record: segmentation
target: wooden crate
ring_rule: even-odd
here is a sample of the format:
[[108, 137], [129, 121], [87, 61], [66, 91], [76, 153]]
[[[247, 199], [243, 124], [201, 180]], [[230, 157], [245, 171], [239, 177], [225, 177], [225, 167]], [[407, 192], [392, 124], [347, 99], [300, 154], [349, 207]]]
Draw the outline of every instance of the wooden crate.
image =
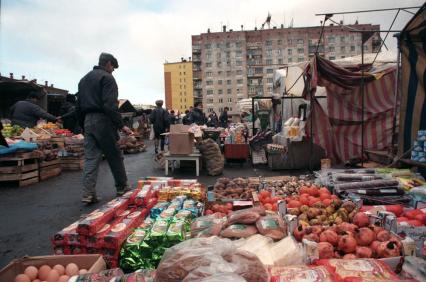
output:
[[54, 160], [48, 161], [44, 161], [39, 163], [39, 175], [40, 181], [54, 177], [62, 173], [62, 169], [59, 158]]
[[81, 158], [61, 158], [60, 160], [61, 168], [64, 170], [72, 170], [70, 171], [77, 170], [82, 170], [83, 168], [84, 163], [84, 159], [80, 157]]
[[50, 140], [50, 142], [53, 144], [55, 144], [59, 147], [57, 148], [62, 148], [62, 150], [65, 146], [65, 138], [63, 137], [52, 137]]
[[0, 157], [0, 182], [3, 184], [14, 184], [20, 187], [26, 186], [32, 184], [39, 182], [39, 176], [38, 155], [31, 152], [29, 153], [19, 153], [12, 156], [4, 157]]

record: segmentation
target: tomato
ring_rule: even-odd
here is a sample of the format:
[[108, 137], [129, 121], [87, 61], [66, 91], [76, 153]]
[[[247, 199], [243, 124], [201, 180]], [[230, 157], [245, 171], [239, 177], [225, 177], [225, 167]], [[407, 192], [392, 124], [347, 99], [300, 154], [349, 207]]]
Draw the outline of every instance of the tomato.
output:
[[320, 193], [320, 198], [321, 200], [330, 199], [330, 197], [331, 195], [327, 193]]
[[409, 220], [408, 218], [404, 217], [398, 217], [397, 220], [398, 224], [400, 222], [405, 222]]
[[270, 197], [266, 197], [266, 199], [265, 197], [263, 203], [266, 204], [271, 203], [271, 198]]
[[405, 217], [409, 218], [410, 219], [415, 219], [416, 216], [420, 214], [424, 214], [423, 213], [421, 210], [417, 209], [413, 210], [412, 210], [405, 212]]
[[214, 213], [212, 210], [209, 209], [205, 211], [205, 215], [210, 215]]
[[278, 211], [278, 204], [276, 203], [275, 202], [272, 206], [272, 210], [274, 211]]
[[319, 198], [312, 198], [314, 199], [310, 199], [309, 204], [310, 208], [311, 207], [316, 203], [321, 201], [320, 200]]
[[308, 191], [309, 187], [305, 186], [301, 186], [299, 190], [299, 194], [302, 194], [300, 195], [304, 194], [308, 194]]
[[301, 204], [300, 202], [295, 200], [291, 200], [288, 204], [287, 207], [290, 208], [298, 208], [302, 205]]
[[262, 190], [259, 194], [261, 197], [262, 195], [262, 198], [270, 197], [270, 192], [265, 190]]
[[309, 205], [309, 197], [300, 197], [300, 203], [303, 205]]
[[309, 193], [311, 196], [318, 197], [319, 195], [319, 189], [314, 186], [312, 186], [309, 191]]
[[322, 203], [327, 207], [331, 205], [332, 201], [331, 199], [325, 199], [321, 201], [323, 202]]
[[400, 205], [386, 205], [385, 207], [387, 212], [388, 211], [394, 213], [397, 217], [401, 216], [403, 212], [403, 207]]
[[419, 215], [415, 216], [415, 219], [421, 222], [423, 223], [421, 224], [426, 224], [426, 214], [424, 213], [422, 214], [417, 214]]
[[339, 199], [338, 196], [333, 194], [332, 196], [331, 194], [331, 199]]
[[232, 203], [227, 203], [226, 206], [228, 210], [232, 210], [233, 208], [233, 207]]
[[272, 205], [273, 204], [278, 202], [278, 201], [282, 199], [279, 197], [272, 197], [271, 200]]
[[264, 207], [266, 210], [270, 210], [271, 212], [272, 208], [272, 205], [268, 203], [264, 205]]
[[320, 195], [322, 193], [326, 193], [331, 194], [329, 190], [325, 187], [323, 187], [319, 189]]

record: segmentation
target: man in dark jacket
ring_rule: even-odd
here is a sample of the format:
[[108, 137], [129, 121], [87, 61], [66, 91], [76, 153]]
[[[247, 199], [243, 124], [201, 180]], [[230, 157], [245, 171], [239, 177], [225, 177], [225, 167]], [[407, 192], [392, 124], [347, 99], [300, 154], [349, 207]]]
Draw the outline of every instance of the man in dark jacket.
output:
[[165, 140], [165, 136], [161, 134], [167, 132], [170, 126], [170, 118], [168, 112], [164, 109], [162, 108], [163, 104], [163, 100], [158, 100], [155, 102], [157, 107], [151, 112], [150, 117], [150, 121], [153, 126], [154, 134], [154, 138], [155, 152], [157, 155], [158, 151], [158, 147], [161, 140], [160, 148], [162, 152], [163, 151], [164, 151]]
[[221, 127], [226, 128], [228, 127], [228, 112], [229, 108], [227, 107], [225, 107], [219, 118], [220, 124]]
[[205, 125], [207, 121], [205, 114], [203, 112], [203, 106], [201, 102], [196, 102], [194, 105], [194, 107], [190, 113], [190, 118], [191, 124], [194, 123], [198, 125]]
[[80, 80], [78, 87], [76, 111], [81, 125], [84, 130], [85, 140], [84, 139], [85, 157], [83, 176], [84, 195], [82, 201], [86, 203], [94, 203], [98, 201], [95, 188], [97, 179], [98, 170], [103, 153], [107, 160], [114, 178], [117, 196], [121, 196], [130, 189], [127, 184], [127, 178], [122, 154], [117, 144], [119, 138], [118, 129], [129, 135], [133, 133], [123, 122], [120, 114], [118, 110], [118, 88], [112, 73], [118, 67], [118, 63], [116, 59], [113, 55], [106, 53], [102, 53], [99, 58], [99, 64], [96, 66]]
[[29, 95], [25, 101], [19, 101], [12, 106], [10, 112], [11, 120], [13, 125], [18, 125], [24, 128], [28, 127], [32, 128], [36, 126], [39, 119], [45, 119], [51, 122], [55, 122], [59, 119], [48, 113], [37, 104], [40, 94], [34, 91], [29, 93]]
[[76, 100], [76, 95], [73, 95], [69, 94], [66, 96], [66, 100], [62, 105], [60, 109], [61, 119], [63, 122], [63, 128], [67, 129], [74, 133], [74, 134], [78, 134], [81, 133], [81, 129], [80, 129], [78, 120], [75, 108]]

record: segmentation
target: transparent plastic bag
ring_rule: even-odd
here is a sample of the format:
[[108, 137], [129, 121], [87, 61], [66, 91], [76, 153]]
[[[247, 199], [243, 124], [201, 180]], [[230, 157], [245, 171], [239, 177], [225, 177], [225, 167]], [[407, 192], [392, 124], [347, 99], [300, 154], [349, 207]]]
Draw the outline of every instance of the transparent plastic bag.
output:
[[220, 273], [203, 279], [201, 282], [222, 282], [227, 281], [240, 282], [244, 282], [248, 281], [246, 280], [242, 277], [234, 273]]

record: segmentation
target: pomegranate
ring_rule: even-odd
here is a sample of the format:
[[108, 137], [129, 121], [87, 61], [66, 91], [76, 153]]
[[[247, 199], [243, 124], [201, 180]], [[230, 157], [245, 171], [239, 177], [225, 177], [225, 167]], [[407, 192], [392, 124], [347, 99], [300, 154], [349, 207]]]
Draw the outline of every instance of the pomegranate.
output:
[[381, 242], [379, 241], [374, 241], [369, 245], [371, 246], [369, 246], [373, 253], [373, 256], [377, 257], [377, 252], [378, 246], [379, 246]]
[[305, 239], [316, 242], [318, 243], [319, 241], [319, 236], [317, 234], [313, 233], [309, 234], [307, 234], [303, 236], [303, 239]]
[[351, 254], [347, 254], [343, 256], [343, 259], [357, 259], [357, 256], [355, 254], [349, 253]]
[[347, 235], [345, 235], [341, 237], [338, 244], [338, 248], [346, 253], [346, 254], [355, 252], [357, 244], [356, 240], [354, 237]]
[[338, 259], [342, 258], [344, 255], [345, 254], [341, 251], [335, 251], [334, 253], [334, 257]]
[[354, 232], [357, 228], [357, 226], [353, 224], [345, 222], [344, 222], [339, 225], [338, 226], [338, 230], [341, 232], [345, 231], [349, 231]]
[[330, 243], [326, 242], [319, 242], [318, 245], [319, 259], [326, 259], [333, 258], [334, 256], [334, 249], [332, 245]]
[[357, 212], [359, 213], [356, 213], [353, 219], [353, 223], [359, 227], [367, 227], [370, 223], [369, 218], [366, 213], [362, 212]]
[[319, 236], [323, 229], [321, 226], [317, 225], [311, 227], [312, 229], [312, 233], [317, 234]]
[[371, 258], [373, 255], [373, 251], [369, 247], [359, 246], [356, 249], [356, 256], [360, 258]]
[[327, 242], [334, 246], [337, 246], [338, 244], [339, 238], [337, 234], [337, 233], [331, 230], [326, 230], [320, 234], [320, 242]]
[[369, 226], [370, 229], [374, 231], [374, 232], [376, 236], [379, 232], [384, 230], [384, 228], [374, 224], [373, 224]]
[[383, 242], [388, 241], [390, 238], [390, 232], [386, 230], [384, 230], [380, 231], [377, 235], [377, 237], [376, 235], [378, 241]]
[[304, 235], [305, 235], [305, 231], [303, 227], [300, 225], [294, 229], [293, 234], [294, 237], [297, 241], [301, 242]]
[[373, 232], [370, 228], [364, 227], [362, 228], [361, 228], [355, 232], [355, 238], [357, 242], [358, 245], [363, 246], [368, 246], [374, 241], [376, 236], [375, 235], [374, 230]]
[[377, 248], [377, 253], [378, 257], [382, 258], [386, 258], [400, 256], [401, 251], [400, 250], [397, 243], [393, 241], [388, 241], [384, 242], [381, 242]]

